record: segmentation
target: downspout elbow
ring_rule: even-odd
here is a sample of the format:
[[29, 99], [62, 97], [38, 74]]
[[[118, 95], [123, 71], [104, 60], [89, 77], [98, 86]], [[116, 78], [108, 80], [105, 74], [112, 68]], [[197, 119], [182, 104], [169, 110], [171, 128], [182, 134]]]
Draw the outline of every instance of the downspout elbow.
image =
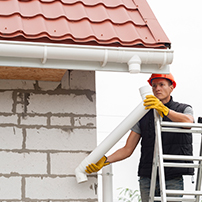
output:
[[139, 56], [138, 55], [134, 55], [127, 63], [129, 67], [129, 72], [132, 73], [140, 73], [141, 69], [141, 64], [142, 62]]
[[87, 173], [85, 173], [86, 165], [90, 164], [86, 161], [86, 157], [79, 165], [75, 170], [75, 174], [77, 182], [78, 183], [80, 183], [88, 181], [87, 177]]

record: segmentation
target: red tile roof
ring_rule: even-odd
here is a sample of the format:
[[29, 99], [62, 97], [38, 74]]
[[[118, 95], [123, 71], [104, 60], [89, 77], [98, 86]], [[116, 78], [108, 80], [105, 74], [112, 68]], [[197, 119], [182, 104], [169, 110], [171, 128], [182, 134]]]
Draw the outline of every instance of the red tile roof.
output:
[[154, 15], [146, 0], [64, 0], [0, 0], [0, 40], [33, 41], [55, 43], [93, 45], [120, 46], [129, 47], [163, 48], [170, 47], [170, 42]]

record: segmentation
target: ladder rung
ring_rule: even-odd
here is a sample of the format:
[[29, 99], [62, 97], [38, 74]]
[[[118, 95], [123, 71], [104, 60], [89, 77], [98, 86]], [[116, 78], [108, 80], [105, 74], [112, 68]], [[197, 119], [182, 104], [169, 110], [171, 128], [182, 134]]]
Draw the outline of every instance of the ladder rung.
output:
[[183, 160], [192, 161], [202, 161], [202, 157], [200, 156], [201, 157], [197, 156], [193, 156], [179, 155], [163, 155], [163, 159], [168, 160], [180, 160], [185, 161]]
[[197, 195], [200, 196], [201, 195], [202, 197], [202, 191], [191, 191], [177, 190], [166, 190], [166, 194], [175, 195], [195, 195], [193, 196]]
[[202, 133], [202, 129], [190, 129], [178, 128], [174, 128], [162, 127], [161, 130], [163, 132], [170, 132], [185, 133]]
[[190, 123], [176, 122], [170, 122], [162, 121], [161, 124], [161, 126], [177, 127], [181, 127], [194, 128], [192, 127], [197, 128], [202, 128], [202, 124], [198, 123]]
[[164, 163], [164, 166], [167, 167], [181, 167], [186, 168], [184, 167], [189, 168], [199, 168], [200, 167], [199, 164], [184, 163]]
[[[169, 201], [173, 201], [188, 202], [194, 202], [197, 200], [194, 198], [190, 198], [176, 197], [166, 197], [166, 200]], [[157, 201], [161, 201], [161, 197], [154, 197], [154, 200]]]

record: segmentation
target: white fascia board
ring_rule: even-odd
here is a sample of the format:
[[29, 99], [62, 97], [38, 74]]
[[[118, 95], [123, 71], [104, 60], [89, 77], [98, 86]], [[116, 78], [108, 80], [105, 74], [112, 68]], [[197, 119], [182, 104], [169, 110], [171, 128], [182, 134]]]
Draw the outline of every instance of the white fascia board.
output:
[[37, 68], [48, 68], [57, 69], [78, 70], [101, 71], [123, 72], [142, 73], [169, 73], [170, 69], [169, 66], [173, 60], [173, 51], [165, 49], [150, 49], [128, 48], [122, 48], [98, 46], [65, 45], [58, 44], [40, 43], [23, 42], [7, 41], [0, 41], [0, 66], [24, 67]]

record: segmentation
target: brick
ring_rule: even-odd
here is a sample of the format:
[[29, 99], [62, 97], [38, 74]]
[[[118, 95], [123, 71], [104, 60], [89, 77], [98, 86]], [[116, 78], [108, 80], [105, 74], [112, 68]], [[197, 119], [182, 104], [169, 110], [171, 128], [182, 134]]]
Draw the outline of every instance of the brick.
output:
[[24, 116], [26, 117], [21, 117], [20, 122], [21, 125], [39, 125], [46, 126], [47, 124], [47, 117], [39, 116]]
[[21, 104], [17, 104], [16, 107], [16, 113], [25, 113], [25, 109], [24, 105], [20, 103]]
[[74, 126], [78, 126], [76, 127], [82, 126], [91, 127], [95, 127], [96, 125], [96, 118], [94, 117], [75, 117], [74, 120]]
[[41, 90], [44, 91], [51, 90], [55, 90], [58, 86], [59, 84], [60, 86], [60, 82], [56, 82], [44, 81], [38, 81], [38, 85]]
[[27, 112], [30, 113], [37, 113], [41, 114], [48, 113], [65, 113], [86, 114], [94, 114], [96, 113], [95, 102], [95, 95], [90, 96], [92, 97], [88, 97], [85, 95], [74, 95], [76, 94], [64, 95], [60, 94], [60, 95], [39, 94], [38, 94], [31, 94], [29, 98], [29, 104], [27, 107]]
[[38, 129], [27, 129], [26, 147], [27, 149], [48, 150], [59, 150], [64, 151], [79, 150], [88, 151], [93, 150], [96, 144], [96, 130], [94, 129], [77, 129], [71, 130], [53, 129], [40, 128]]
[[32, 153], [34, 152], [28, 153], [24, 153], [6, 152], [0, 152], [0, 173], [7, 174], [11, 173], [26, 174], [47, 174], [47, 155], [42, 153]]
[[9, 200], [16, 199], [14, 200], [19, 199], [20, 201], [21, 197], [21, 177], [9, 177], [11, 178], [0, 177], [0, 200], [4, 200], [9, 199]]
[[0, 79], [0, 89], [13, 89], [11, 90], [15, 89], [19, 89], [28, 90], [28, 89], [32, 90], [34, 89], [34, 85], [35, 81], [27, 80], [6, 80]]
[[59, 117], [54, 116], [50, 117], [50, 125], [54, 126], [58, 125], [56, 126], [71, 126], [71, 118], [69, 117]]
[[0, 148], [3, 149], [22, 149], [22, 145], [23, 139], [22, 129], [20, 129], [16, 127], [0, 127]]
[[70, 78], [70, 75], [68, 69], [63, 76], [61, 80], [61, 88], [64, 89], [69, 89], [70, 85], [69, 87], [70, 80], [69, 82]]
[[80, 164], [82, 160], [86, 158], [88, 154], [87, 153], [83, 153], [79, 152], [80, 153], [55, 153], [50, 155], [51, 169], [51, 174], [55, 174], [59, 175], [63, 174], [70, 175], [74, 175], [75, 173], [75, 168]]
[[0, 95], [0, 102], [1, 110], [0, 112], [11, 113], [13, 108], [13, 105], [12, 92], [8, 91], [4, 92], [1, 92]]
[[16, 115], [8, 115], [4, 116], [0, 116], [0, 124], [18, 124], [18, 116]]
[[49, 178], [29, 177], [31, 178], [26, 178], [26, 198], [33, 199], [39, 199], [37, 200], [44, 199], [57, 200], [68, 199], [72, 199], [76, 200], [80, 199], [84, 200], [85, 199], [91, 200], [93, 199], [97, 199], [97, 196], [94, 184], [98, 182], [97, 181], [95, 177], [90, 177], [88, 181], [84, 183], [78, 184], [76, 181], [75, 177], [66, 177], [62, 178], [58, 177], [54, 178]]
[[95, 72], [93, 71], [71, 71], [70, 74], [70, 88], [73, 89], [86, 89], [90, 90], [95, 91]]

